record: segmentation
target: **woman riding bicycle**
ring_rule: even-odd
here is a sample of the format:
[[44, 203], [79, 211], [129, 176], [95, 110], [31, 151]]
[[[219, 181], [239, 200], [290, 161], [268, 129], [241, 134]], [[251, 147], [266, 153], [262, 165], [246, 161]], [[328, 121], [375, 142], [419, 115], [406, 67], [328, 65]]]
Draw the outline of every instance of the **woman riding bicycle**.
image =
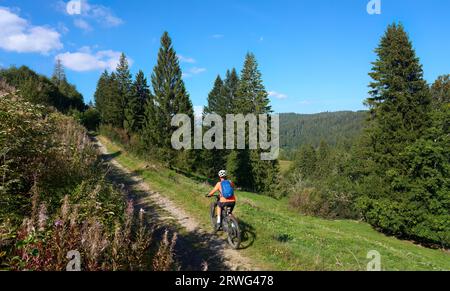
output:
[[235, 184], [227, 179], [227, 173], [225, 170], [221, 170], [219, 173], [220, 182], [217, 183], [215, 187], [206, 197], [213, 197], [218, 191], [220, 194], [220, 198], [217, 209], [217, 228], [220, 228], [222, 222], [221, 219], [222, 210], [226, 207], [230, 208], [232, 213], [236, 203], [236, 196], [234, 192]]

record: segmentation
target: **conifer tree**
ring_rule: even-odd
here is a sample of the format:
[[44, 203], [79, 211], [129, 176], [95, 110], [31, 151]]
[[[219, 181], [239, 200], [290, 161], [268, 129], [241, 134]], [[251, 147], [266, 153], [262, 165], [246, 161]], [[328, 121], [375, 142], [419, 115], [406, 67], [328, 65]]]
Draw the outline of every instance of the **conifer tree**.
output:
[[169, 162], [173, 161], [179, 153], [175, 152], [172, 148], [171, 141], [172, 134], [177, 129], [171, 126], [172, 118], [177, 114], [186, 114], [190, 116], [192, 121], [194, 120], [194, 114], [193, 107], [185, 87], [184, 81], [182, 79], [182, 73], [177, 55], [172, 45], [172, 41], [168, 33], [164, 32], [161, 41], [161, 47], [158, 54], [158, 59], [152, 75], [152, 85], [154, 93], [154, 118], [147, 119], [146, 124], [149, 128], [145, 131], [149, 133], [149, 129], [154, 130], [150, 139], [156, 144], [152, 145], [162, 149], [162, 155], [165, 160]]
[[448, 106], [450, 103], [450, 75], [444, 75], [439, 77], [434, 83], [431, 88], [432, 100], [433, 107], [437, 109], [442, 109], [442, 107]]
[[318, 155], [315, 149], [312, 145], [305, 145], [300, 148], [300, 149], [296, 156], [294, 163], [294, 167], [299, 170], [303, 177], [309, 178], [314, 176], [317, 169], [317, 165], [319, 161], [318, 159]]
[[239, 78], [237, 74], [235, 69], [227, 70], [225, 81], [219, 76], [217, 77], [213, 88], [208, 97], [208, 106], [205, 107], [204, 111], [206, 114], [211, 113], [217, 114], [223, 118], [225, 118], [227, 114], [233, 114], [235, 107], [234, 103], [236, 99], [239, 82]]
[[137, 75], [135, 80], [132, 85], [130, 95], [129, 93], [125, 111], [125, 119], [124, 124], [125, 128], [128, 133], [139, 133], [142, 129], [145, 116], [145, 107], [150, 95], [149, 85], [148, 87], [147, 81], [143, 72], [139, 71]]
[[106, 104], [107, 100], [107, 96], [106, 92], [108, 83], [110, 77], [108, 72], [105, 70], [100, 77], [97, 83], [97, 85], [96, 90], [94, 95], [95, 105], [100, 114], [101, 122], [104, 123], [105, 119]]
[[[225, 126], [226, 115], [229, 114], [233, 114], [235, 110], [234, 103], [236, 99], [238, 86], [239, 86], [239, 78], [235, 69], [227, 70], [226, 75], [226, 79], [223, 81], [219, 74], [216, 79], [213, 88], [208, 96], [208, 104], [204, 109], [204, 114], [216, 114], [222, 117]], [[223, 169], [230, 168], [231, 173], [235, 173], [234, 167], [240, 168], [237, 165], [237, 156], [230, 158], [229, 164], [227, 161], [230, 151], [223, 149], [214, 149], [212, 150], [205, 150], [203, 153], [203, 160], [205, 175], [211, 178], [216, 178], [218, 172]], [[225, 127], [224, 128], [223, 134], [225, 134]], [[208, 128], [203, 129], [208, 131]]]
[[430, 126], [430, 118], [428, 114], [430, 107], [430, 98], [428, 86], [423, 77], [422, 67], [417, 57], [407, 34], [402, 25], [393, 24], [389, 26], [376, 51], [378, 58], [373, 64], [372, 72], [369, 74], [373, 80], [370, 85], [370, 96], [366, 102], [370, 109], [371, 114], [370, 129], [370, 143], [373, 150], [372, 155], [379, 165], [379, 173], [386, 173], [387, 169], [399, 167], [398, 155], [404, 148], [405, 144], [413, 142]]
[[211, 91], [208, 96], [208, 104], [204, 109], [204, 114], [210, 114], [214, 113], [220, 115], [218, 112], [221, 100], [223, 97], [222, 95], [224, 87], [224, 83], [220, 76], [221, 75], [218, 75], [215, 81], [213, 89]]
[[272, 112], [270, 104], [270, 100], [263, 84], [261, 72], [260, 73], [256, 59], [253, 53], [248, 53], [246, 57], [243, 69], [241, 73], [239, 85], [237, 92], [237, 98], [235, 106], [239, 113], [244, 114], [252, 113], [253, 114], [268, 114]]
[[62, 82], [66, 82], [67, 81], [65, 72], [64, 67], [61, 60], [58, 58], [56, 61], [54, 71], [52, 77], [52, 82], [58, 87], [60, 86]]
[[66, 76], [64, 67], [61, 60], [57, 58], [55, 65], [53, 74], [51, 80], [54, 85], [58, 88], [60, 95], [56, 102], [55, 106], [60, 110], [66, 112], [70, 109], [74, 109], [79, 111], [83, 111], [85, 106], [84, 102], [83, 97], [77, 90], [75, 86], [69, 83]]
[[[203, 161], [203, 168], [204, 174], [210, 178], [216, 178], [217, 174], [220, 170], [225, 169], [226, 163], [226, 157], [223, 150], [215, 149], [209, 149], [211, 150], [204, 149], [202, 153]], [[216, 114], [220, 115], [219, 110], [223, 97], [223, 88], [224, 84], [219, 74], [216, 79], [213, 88], [208, 96], [208, 105], [204, 107], [203, 114], [205, 116], [209, 114]], [[202, 130], [205, 132], [211, 128], [206, 127]], [[225, 132], [224, 130], [222, 134]]]
[[117, 128], [122, 128], [123, 124], [123, 116], [124, 112], [123, 105], [123, 100], [121, 96], [119, 81], [117, 76], [114, 72], [110, 74], [105, 85], [105, 101], [104, 119], [105, 123]]
[[448, 143], [448, 134], [445, 134], [435, 116], [436, 112], [431, 105], [431, 96], [429, 88], [423, 77], [422, 67], [407, 34], [402, 25], [393, 24], [389, 26], [376, 51], [378, 57], [370, 74], [372, 78], [370, 96], [366, 102], [370, 109], [370, 121], [362, 144], [363, 167], [359, 172], [364, 174], [358, 182], [367, 186], [360, 190], [362, 196], [359, 200], [359, 205], [366, 220], [385, 231], [399, 236], [413, 238], [427, 242], [435, 242], [450, 245], [449, 207], [448, 186], [448, 149], [446, 154], [443, 146]]
[[235, 68], [234, 67], [231, 71], [227, 71], [225, 80], [223, 86], [223, 94], [225, 102], [224, 107], [224, 112], [221, 114], [233, 114], [236, 109], [235, 103], [236, 101], [238, 88], [239, 86], [239, 77], [237, 73]]
[[[254, 55], [249, 52], [246, 57], [236, 94], [236, 98], [233, 103], [234, 113], [247, 115], [248, 114], [271, 114], [270, 100], [263, 84], [262, 76], [258, 68], [258, 64]], [[239, 178], [240, 186], [245, 188], [259, 192], [270, 192], [278, 183], [279, 166], [277, 161], [261, 161], [261, 155], [262, 151], [260, 149], [256, 150], [248, 150], [249, 146], [247, 143], [247, 150], [239, 150], [231, 156], [237, 156], [238, 165], [230, 165], [231, 161], [228, 165], [236, 169], [234, 175]]]
[[157, 154], [156, 150], [160, 147], [159, 143], [160, 141], [160, 137], [159, 126], [162, 126], [162, 121], [159, 117], [160, 111], [156, 104], [155, 99], [152, 93], [150, 93], [144, 107], [144, 117], [141, 138], [147, 150], [148, 151], [153, 154]]
[[122, 125], [118, 126], [121, 128], [125, 128], [125, 110], [128, 105], [129, 99], [133, 97], [131, 93], [132, 80], [132, 76], [130, 72], [127, 58], [124, 53], [122, 53], [115, 73], [118, 87], [118, 102], [113, 102], [121, 108], [115, 108], [115, 113], [116, 111], [118, 115], [116, 120], [122, 120]]

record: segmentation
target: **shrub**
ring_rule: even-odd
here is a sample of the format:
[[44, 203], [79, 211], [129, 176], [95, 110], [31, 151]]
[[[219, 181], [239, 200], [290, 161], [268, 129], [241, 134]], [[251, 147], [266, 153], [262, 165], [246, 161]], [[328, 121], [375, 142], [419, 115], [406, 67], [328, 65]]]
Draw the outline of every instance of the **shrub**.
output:
[[81, 114], [81, 124], [86, 127], [89, 131], [96, 131], [98, 128], [100, 124], [101, 118], [99, 111], [95, 108], [91, 107]]
[[0, 269], [19, 270], [61, 271], [66, 269], [68, 251], [79, 250], [82, 260], [82, 270], [90, 271], [105, 270], [150, 270], [154, 264], [159, 268], [174, 269], [173, 249], [176, 239], [161, 242], [159, 254], [154, 258], [150, 256], [153, 228], [146, 223], [144, 212], [137, 217], [132, 203], [125, 204], [124, 195], [105, 179], [105, 172], [99, 161], [97, 152], [90, 140], [84, 127], [77, 123], [74, 119], [40, 106], [29, 103], [12, 93], [0, 90], [0, 228]]
[[355, 186], [351, 181], [347, 173], [352, 161], [347, 154], [337, 149], [331, 150], [324, 142], [317, 150], [310, 146], [305, 147], [298, 152], [294, 165], [283, 182], [282, 188], [286, 189], [286, 193], [290, 198], [290, 205], [304, 214], [334, 219], [337, 218], [360, 218], [355, 206]]
[[44, 108], [21, 100], [17, 96], [11, 95], [0, 98], [0, 191], [0, 203], [2, 206], [0, 209], [0, 216], [3, 220], [7, 216], [15, 221], [20, 220], [30, 211], [29, 203], [31, 196], [29, 195], [31, 187], [43, 176], [46, 169], [46, 163], [50, 161], [51, 152], [55, 142], [52, 138], [52, 134], [56, 131], [54, 125], [49, 121], [50, 117], [45, 115]]
[[[122, 223], [118, 217], [114, 228], [109, 228], [104, 222], [103, 217], [94, 212], [89, 212], [87, 217], [78, 211], [79, 205], [70, 203], [67, 196], [57, 216], [50, 218], [46, 215], [46, 208], [44, 203], [39, 206], [39, 214], [37, 219], [32, 217], [25, 219], [15, 235], [15, 245], [9, 247], [9, 253], [3, 252], [7, 256], [3, 258], [2, 269], [17, 270], [48, 271], [65, 271], [69, 261], [67, 254], [72, 251], [80, 252], [81, 264], [81, 270], [92, 271], [144, 270], [151, 268], [151, 261], [143, 260], [148, 257], [152, 234], [152, 230], [148, 231], [144, 223], [144, 217], [140, 215], [139, 222], [134, 219], [133, 212], [133, 205], [127, 208], [124, 214], [117, 216], [125, 218]], [[85, 193], [86, 199], [92, 199], [90, 193]], [[2, 231], [6, 231], [3, 226]]]
[[163, 236], [162, 240], [153, 261], [153, 271], [173, 271], [175, 264], [173, 257], [174, 249], [177, 239], [177, 233], [173, 234], [172, 238], [169, 240], [169, 233], [170, 232], [166, 231]]
[[102, 124], [99, 128], [99, 133], [107, 137], [112, 141], [119, 144], [124, 145], [122, 146], [128, 147], [130, 142], [130, 139], [128, 135], [124, 129], [120, 129], [112, 126], [110, 125]]
[[301, 213], [305, 215], [316, 216], [323, 216], [328, 213], [328, 209], [326, 203], [322, 198], [322, 196], [320, 192], [313, 188], [305, 188], [300, 190], [295, 194], [290, 197], [290, 205], [301, 212]]

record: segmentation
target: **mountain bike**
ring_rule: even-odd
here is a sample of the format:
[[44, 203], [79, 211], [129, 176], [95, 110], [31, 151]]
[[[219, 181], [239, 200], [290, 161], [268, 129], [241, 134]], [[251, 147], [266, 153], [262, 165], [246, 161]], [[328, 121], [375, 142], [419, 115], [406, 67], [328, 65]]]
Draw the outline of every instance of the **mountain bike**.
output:
[[[228, 238], [227, 239], [230, 246], [234, 249], [239, 249], [241, 242], [241, 232], [238, 221], [234, 216], [230, 207], [224, 207], [221, 212], [222, 214], [222, 228], [225, 233], [227, 233]], [[216, 234], [220, 230], [217, 224], [217, 208], [219, 205], [220, 197], [217, 195], [215, 195], [215, 202], [212, 202], [210, 208], [210, 217], [213, 230]]]

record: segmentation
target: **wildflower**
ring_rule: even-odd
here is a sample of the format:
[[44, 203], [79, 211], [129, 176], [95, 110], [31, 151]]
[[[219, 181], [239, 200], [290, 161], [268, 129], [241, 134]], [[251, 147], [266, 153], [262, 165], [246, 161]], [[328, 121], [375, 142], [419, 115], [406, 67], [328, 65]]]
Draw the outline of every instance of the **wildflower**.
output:
[[55, 227], [62, 227], [64, 224], [65, 223], [61, 220], [57, 220], [56, 222], [55, 220]]
[[47, 208], [45, 204], [41, 204], [38, 216], [38, 227], [39, 231], [44, 231], [45, 229], [46, 223], [48, 219], [47, 210]]
[[63, 203], [61, 209], [62, 220], [65, 221], [67, 220], [69, 211], [69, 197], [66, 195], [64, 198]]
[[144, 217], [146, 213], [146, 212], [142, 207], [139, 212], [139, 221], [142, 223], [144, 221]]

